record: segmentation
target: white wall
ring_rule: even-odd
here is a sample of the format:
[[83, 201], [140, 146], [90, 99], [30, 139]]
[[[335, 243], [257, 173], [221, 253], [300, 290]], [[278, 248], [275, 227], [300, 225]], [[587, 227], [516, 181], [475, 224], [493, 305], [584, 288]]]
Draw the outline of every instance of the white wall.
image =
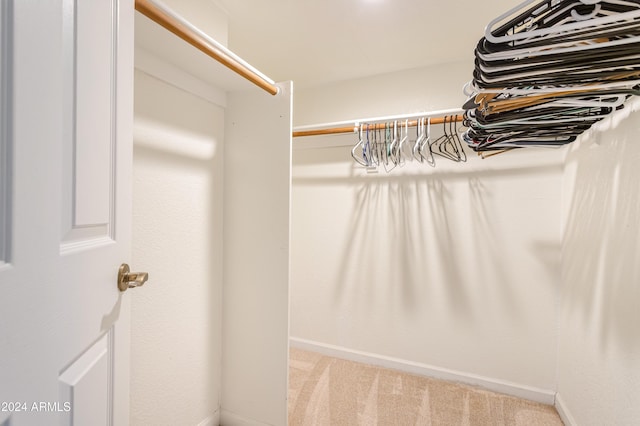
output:
[[133, 424], [180, 425], [285, 424], [287, 412], [289, 245], [291, 134], [291, 84], [280, 84], [281, 92], [275, 97], [258, 90], [228, 93], [226, 110], [199, 97], [137, 70], [135, 85], [134, 206], [133, 264], [136, 269], [150, 271], [150, 282], [132, 294], [132, 359], [131, 420]]
[[[414, 163], [391, 173], [366, 174], [349, 156], [350, 146], [315, 148], [309, 146], [354, 144], [354, 135], [314, 137], [293, 140], [291, 337], [299, 343], [369, 356], [371, 360], [391, 360], [396, 367], [474, 382], [505, 384], [503, 389], [548, 402], [554, 401], [557, 339], [557, 304], [560, 276], [562, 151], [534, 151], [510, 153], [482, 160], [471, 153], [467, 164], [456, 164], [440, 158], [435, 169]], [[459, 91], [470, 75], [465, 64], [444, 65], [302, 91], [296, 95], [296, 124], [309, 124], [381, 115], [460, 107], [465, 97]]]
[[[640, 179], [640, 145], [637, 140], [640, 133], [640, 112], [632, 112], [631, 104], [627, 109], [619, 112], [590, 131], [569, 151], [565, 173], [562, 274], [563, 293], [561, 314], [558, 377], [559, 400], [569, 422], [578, 425], [631, 425], [640, 422], [640, 314], [640, 263], [637, 258], [640, 251], [640, 194], [638, 190]], [[640, 105], [637, 101], [633, 105], [637, 111]]]
[[462, 90], [463, 85], [472, 77], [473, 65], [467, 62], [457, 62], [426, 68], [412, 69], [394, 73], [340, 82], [318, 87], [296, 90], [294, 94], [294, 126], [300, 126], [370, 117], [456, 108], [460, 107], [465, 100]]
[[222, 425], [287, 425], [287, 392], [289, 333], [289, 245], [291, 166], [291, 116], [292, 86], [289, 82], [279, 84], [280, 93], [275, 97], [261, 91], [230, 93], [226, 118], [224, 220], [224, 265], [222, 371]]
[[130, 290], [132, 303], [131, 394], [131, 423], [135, 425], [195, 425], [208, 418], [215, 418], [219, 409], [221, 368], [222, 228], [222, 177], [224, 113], [223, 109], [137, 70], [135, 76], [135, 120], [134, 139], [133, 270], [150, 271], [150, 278], [143, 288]]
[[[146, 37], [138, 27], [136, 55], [134, 123], [133, 250], [132, 269], [150, 272], [150, 280], [143, 288], [132, 291], [131, 386], [131, 425], [217, 425], [220, 417], [223, 265], [223, 169], [224, 109], [214, 104], [224, 105], [225, 93], [178, 68], [171, 68], [172, 56], [162, 55], [150, 58], [148, 51], [139, 49]], [[228, 27], [226, 13], [209, 0], [162, 0], [165, 4], [219, 42], [226, 44]]]

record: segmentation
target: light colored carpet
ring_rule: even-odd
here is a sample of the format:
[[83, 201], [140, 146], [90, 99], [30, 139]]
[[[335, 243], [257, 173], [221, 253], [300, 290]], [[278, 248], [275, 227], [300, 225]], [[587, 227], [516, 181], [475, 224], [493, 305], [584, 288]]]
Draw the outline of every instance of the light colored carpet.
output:
[[354, 426], [359, 425], [420, 426], [461, 425], [548, 426], [563, 426], [562, 421], [553, 407], [464, 385], [451, 383], [325, 356], [319, 354], [292, 348], [290, 354], [289, 400], [288, 413], [290, 426]]

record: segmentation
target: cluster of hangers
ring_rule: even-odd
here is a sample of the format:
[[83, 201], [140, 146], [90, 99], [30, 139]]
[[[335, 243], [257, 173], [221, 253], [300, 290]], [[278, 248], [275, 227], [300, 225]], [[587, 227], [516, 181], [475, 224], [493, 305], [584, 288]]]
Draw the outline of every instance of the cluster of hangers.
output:
[[[457, 124], [458, 116], [447, 116], [437, 120], [443, 124], [443, 134], [437, 137], [432, 134], [432, 118], [424, 117], [413, 121], [405, 120], [382, 123], [361, 123], [356, 125], [357, 141], [350, 153], [356, 162], [370, 170], [376, 170], [382, 167], [385, 171], [389, 172], [398, 166], [403, 166], [409, 160], [427, 164], [433, 167], [436, 165], [435, 156], [443, 157], [456, 162], [466, 161], [466, 157], [458, 131]], [[415, 131], [408, 129], [415, 126]]]
[[628, 96], [640, 95], [640, 0], [527, 0], [490, 22], [475, 50], [475, 69], [472, 81], [465, 86], [465, 93], [469, 98], [463, 107], [466, 111], [464, 124], [469, 129], [462, 135], [465, 142], [476, 151], [501, 150], [530, 146], [558, 146], [574, 141], [576, 137], [613, 111], [622, 107]]

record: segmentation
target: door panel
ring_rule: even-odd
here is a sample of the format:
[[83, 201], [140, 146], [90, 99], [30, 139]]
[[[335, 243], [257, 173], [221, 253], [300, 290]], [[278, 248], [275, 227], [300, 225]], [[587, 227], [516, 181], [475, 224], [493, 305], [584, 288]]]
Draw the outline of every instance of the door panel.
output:
[[10, 65], [12, 57], [11, 46], [9, 42], [9, 36], [11, 32], [11, 2], [3, 1], [0, 5], [0, 269], [10, 261], [11, 233], [11, 179], [12, 173], [11, 126], [12, 122], [11, 115], [11, 70]]
[[98, 426], [111, 425], [112, 401], [109, 393], [113, 385], [113, 377], [111, 373], [113, 354], [112, 333], [107, 333], [94, 344], [82, 355], [63, 371], [59, 378], [60, 384], [60, 401], [66, 401], [58, 408], [63, 412], [61, 424], [87, 425]]
[[70, 71], [65, 75], [67, 115], [65, 120], [64, 177], [63, 187], [66, 192], [63, 209], [63, 252], [82, 247], [91, 247], [96, 244], [107, 243], [113, 238], [113, 211], [115, 180], [114, 160], [116, 137], [114, 106], [116, 99], [117, 41], [117, 3], [113, 0], [104, 0], [100, 2], [82, 2], [66, 0], [64, 18], [64, 38], [63, 42], [65, 69]]
[[75, 190], [75, 201], [74, 227], [95, 226], [108, 223], [110, 216], [110, 190], [112, 179], [111, 163], [114, 133], [112, 127], [115, 123], [112, 116], [112, 102], [115, 79], [114, 71], [116, 64], [113, 56], [116, 32], [115, 7], [114, 1], [82, 2], [75, 0], [75, 58], [76, 74], [75, 95], [76, 101], [75, 116], [75, 174], [74, 178]]
[[129, 294], [117, 291], [117, 267], [131, 259], [131, 188], [133, 61], [133, 0], [57, 0], [45, 1], [2, 0], [2, 11], [12, 10], [11, 18], [3, 21], [2, 34], [10, 30], [12, 66], [2, 68], [3, 81], [8, 67], [13, 71], [7, 86], [13, 93], [8, 115], [3, 109], [3, 120], [11, 123], [9, 134], [3, 127], [2, 150], [9, 153], [0, 163], [6, 177], [2, 179], [5, 221], [10, 232], [2, 235], [7, 262], [0, 270], [0, 403], [13, 401], [12, 410], [0, 411], [0, 425], [127, 425], [128, 421]]

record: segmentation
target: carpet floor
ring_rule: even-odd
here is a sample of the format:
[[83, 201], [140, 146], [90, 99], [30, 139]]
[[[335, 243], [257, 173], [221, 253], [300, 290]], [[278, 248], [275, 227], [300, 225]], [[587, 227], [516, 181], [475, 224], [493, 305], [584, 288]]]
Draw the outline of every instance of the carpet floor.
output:
[[508, 426], [563, 426], [562, 421], [553, 407], [465, 385], [432, 379], [401, 372], [334, 358], [298, 349], [292, 348], [290, 352], [289, 403], [288, 408], [289, 426], [345, 426], [368, 425], [403, 426], [501, 425]]

